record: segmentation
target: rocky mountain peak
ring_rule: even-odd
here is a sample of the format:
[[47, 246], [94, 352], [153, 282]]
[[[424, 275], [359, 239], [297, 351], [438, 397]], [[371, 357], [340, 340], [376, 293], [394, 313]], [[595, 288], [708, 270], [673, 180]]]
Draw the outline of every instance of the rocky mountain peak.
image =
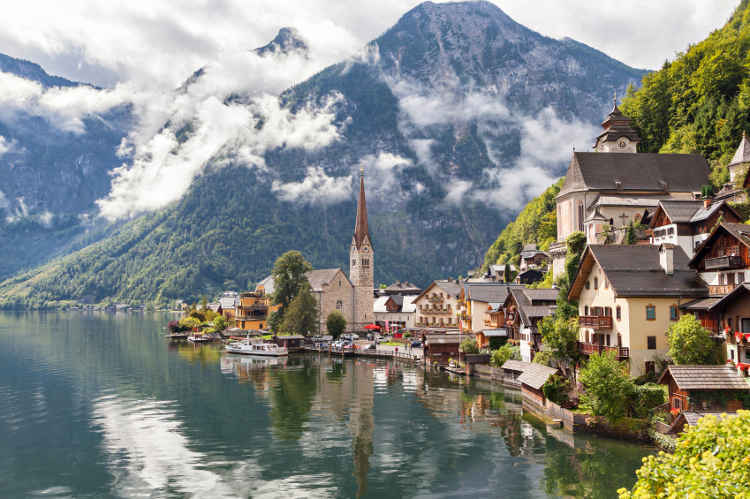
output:
[[266, 45], [255, 49], [255, 51], [259, 56], [276, 55], [287, 55], [295, 53], [307, 56], [309, 52], [309, 48], [307, 44], [296, 29], [292, 27], [281, 27], [274, 39]]

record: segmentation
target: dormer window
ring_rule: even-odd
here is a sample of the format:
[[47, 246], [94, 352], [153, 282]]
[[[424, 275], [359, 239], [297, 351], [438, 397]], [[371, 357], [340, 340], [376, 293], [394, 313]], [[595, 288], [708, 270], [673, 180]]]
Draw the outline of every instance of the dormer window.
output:
[[351, 265], [352, 267], [356, 266], [356, 259], [352, 259]]

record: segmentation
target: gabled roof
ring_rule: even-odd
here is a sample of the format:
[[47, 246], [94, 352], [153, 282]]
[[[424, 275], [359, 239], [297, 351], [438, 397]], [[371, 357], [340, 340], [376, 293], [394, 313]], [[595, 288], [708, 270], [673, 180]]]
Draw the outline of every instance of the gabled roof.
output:
[[729, 211], [739, 220], [741, 217], [727, 202], [723, 200], [711, 204], [706, 208], [703, 201], [699, 200], [664, 200], [659, 202], [659, 207], [667, 216], [671, 223], [697, 223], [706, 220], [722, 209]]
[[724, 365], [671, 365], [662, 374], [658, 382], [661, 384], [666, 383], [667, 376], [671, 376], [680, 390], [750, 390], [750, 383], [744, 378], [738, 374], [735, 367]]
[[551, 376], [557, 372], [557, 369], [540, 364], [530, 363], [524, 369], [522, 373], [518, 378], [518, 382], [526, 385], [537, 390], [541, 388]]
[[688, 264], [692, 267], [696, 266], [703, 256], [706, 251], [710, 249], [713, 242], [721, 233], [726, 233], [732, 236], [740, 243], [750, 248], [750, 225], [739, 223], [733, 223], [723, 222], [712, 229], [710, 234], [700, 245], [696, 250], [695, 254]]
[[684, 417], [686, 424], [690, 426], [695, 426], [699, 420], [705, 416], [713, 416], [719, 419], [723, 419], [736, 417], [738, 415], [736, 413], [732, 413], [706, 412], [701, 412], [683, 411], [678, 416]]
[[435, 280], [413, 300], [416, 301], [427, 294], [434, 287], [440, 288], [443, 292], [448, 294], [456, 298], [459, 296], [462, 288], [462, 283], [451, 280]]
[[737, 299], [746, 294], [750, 294], [750, 284], [744, 283], [737, 286], [736, 288], [726, 295], [718, 299], [708, 310], [718, 309], [723, 308]]
[[531, 365], [531, 363], [521, 361], [517, 360], [507, 360], [502, 366], [501, 368], [504, 369], [515, 371], [523, 372], [527, 367]]
[[275, 281], [273, 275], [269, 275], [258, 283], [256, 289], [263, 287], [266, 295], [273, 295], [275, 288]]
[[390, 297], [388, 296], [381, 296], [376, 298], [373, 305], [373, 309], [374, 313], [387, 313], [386, 303]]
[[596, 263], [602, 268], [617, 297], [702, 297], [707, 295], [707, 289], [694, 270], [688, 268], [688, 257], [680, 246], [673, 247], [674, 255], [674, 272], [670, 275], [666, 274], [660, 264], [659, 247], [648, 245], [589, 245], [584, 252], [569, 294], [570, 300], [577, 300], [588, 276]]
[[402, 312], [405, 313], [412, 313], [416, 312], [416, 306], [414, 303], [418, 295], [408, 295], [403, 297]]
[[622, 153], [586, 152], [574, 152], [563, 186], [557, 197], [563, 196], [571, 192], [594, 190], [664, 192], [699, 192], [702, 186], [708, 184], [709, 165], [702, 156], [693, 154]]
[[[527, 327], [532, 325], [532, 319], [546, 317], [554, 314], [556, 307], [556, 301], [559, 291], [552, 289], [529, 289], [523, 287], [511, 289], [510, 293], [517, 306], [517, 310], [522, 323]], [[535, 302], [546, 302], [552, 303], [541, 305], [533, 303]]]
[[487, 303], [495, 303], [504, 302], [508, 295], [509, 289], [514, 288], [522, 287], [521, 285], [508, 283], [498, 283], [493, 282], [489, 283], [469, 283], [465, 284], [465, 299]]
[[421, 288], [407, 281], [404, 282], [398, 281], [385, 288], [385, 292], [399, 292], [397, 293], [411, 292], [414, 294], [421, 292]]
[[351, 284], [348, 278], [340, 268], [335, 268], [331, 269], [317, 269], [309, 271], [306, 274], [312, 290], [318, 292], [322, 291], [323, 285], [329, 284], [338, 273], [341, 272], [343, 278], [351, 287]]
[[750, 162], [750, 142], [747, 138], [746, 134], [743, 130], [743, 135], [740, 144], [728, 166], [732, 166], [738, 164]]

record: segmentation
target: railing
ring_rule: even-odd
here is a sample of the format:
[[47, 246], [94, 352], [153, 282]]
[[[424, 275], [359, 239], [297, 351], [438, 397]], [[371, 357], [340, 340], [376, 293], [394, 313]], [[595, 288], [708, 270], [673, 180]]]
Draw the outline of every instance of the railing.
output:
[[584, 327], [589, 327], [595, 329], [612, 329], [612, 316], [579, 316], [579, 326]]
[[719, 333], [719, 321], [714, 319], [701, 319], [700, 322], [701, 322], [701, 326], [705, 328], [714, 333]]
[[724, 285], [709, 285], [709, 295], [724, 295], [728, 294], [734, 290], [736, 286], [735, 284], [728, 284]]
[[743, 267], [742, 257], [738, 255], [727, 255], [719, 257], [705, 259], [705, 266], [706, 270], [730, 269], [734, 269]]
[[594, 353], [613, 352], [615, 353], [616, 358], [621, 359], [629, 358], [629, 347], [616, 347], [580, 342], [579, 343], [579, 351], [586, 355], [590, 355]]

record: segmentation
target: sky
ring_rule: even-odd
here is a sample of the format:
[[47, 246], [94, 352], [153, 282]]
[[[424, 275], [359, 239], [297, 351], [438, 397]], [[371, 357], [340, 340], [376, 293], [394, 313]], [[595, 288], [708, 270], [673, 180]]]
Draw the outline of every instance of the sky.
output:
[[[347, 57], [395, 23], [402, 14], [419, 3], [413, 0], [380, 0], [376, 2], [356, 0], [132, 0], [128, 2], [87, 0], [33, 1], [8, 4], [0, 21], [0, 52], [38, 62], [51, 73], [108, 87], [120, 82], [131, 82], [138, 86], [167, 88], [178, 85], [197, 68], [225, 54], [254, 48], [267, 43], [281, 26], [296, 26], [313, 47], [314, 65], [319, 68]], [[739, 0], [597, 0], [492, 0], [517, 21], [545, 35], [557, 38], [567, 36], [588, 44], [631, 66], [654, 69], [690, 44], [701, 40], [726, 21]]]

